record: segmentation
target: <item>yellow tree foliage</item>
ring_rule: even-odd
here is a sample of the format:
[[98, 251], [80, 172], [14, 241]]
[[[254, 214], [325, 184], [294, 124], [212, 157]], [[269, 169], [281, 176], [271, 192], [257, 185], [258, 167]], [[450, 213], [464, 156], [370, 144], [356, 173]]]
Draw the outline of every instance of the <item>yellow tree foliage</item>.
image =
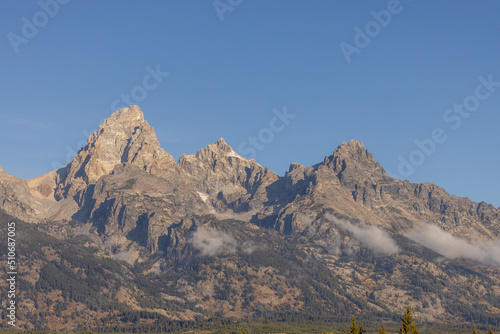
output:
[[350, 329], [349, 334], [361, 334], [365, 333], [365, 332], [362, 326], [361, 322], [357, 323], [356, 322], [355, 316], [353, 315]]
[[399, 332], [399, 334], [419, 334], [418, 327], [420, 326], [415, 323], [416, 319], [413, 317], [413, 313], [409, 307], [408, 306], [405, 313], [402, 317], [401, 322], [401, 326]]

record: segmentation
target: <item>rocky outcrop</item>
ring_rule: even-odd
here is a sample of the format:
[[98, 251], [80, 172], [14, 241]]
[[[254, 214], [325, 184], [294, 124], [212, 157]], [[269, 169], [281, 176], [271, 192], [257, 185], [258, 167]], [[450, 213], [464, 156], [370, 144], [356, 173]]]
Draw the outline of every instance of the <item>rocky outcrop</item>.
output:
[[148, 173], [137, 166], [126, 164], [115, 166], [113, 171], [108, 175], [101, 177], [92, 188], [92, 195], [85, 198], [82, 208], [75, 216], [78, 220], [90, 222], [99, 234], [110, 240], [118, 240], [122, 237], [135, 242], [152, 252], [158, 251], [158, 242], [161, 236], [167, 235], [171, 226], [180, 222], [186, 217], [208, 213], [206, 206], [193, 189], [192, 185], [176, 175], [169, 175], [172, 177], [159, 177]]
[[[154, 131], [145, 120], [138, 106], [117, 110], [101, 125], [67, 166], [28, 181], [16, 178], [0, 170], [0, 219], [4, 211], [18, 218], [41, 223], [37, 226], [59, 238], [93, 247], [89, 255], [126, 260], [134, 271], [117, 273], [117, 278], [140, 282], [138, 286], [129, 285], [131, 295], [119, 297], [143, 306], [135, 311], [148, 310], [164, 314], [168, 310], [205, 309], [204, 315], [216, 315], [222, 310], [233, 310], [223, 316], [254, 316], [253, 312], [293, 310], [337, 315], [340, 307], [347, 305], [342, 314], [344, 318], [355, 312], [370, 314], [402, 308], [408, 304], [429, 322], [446, 316], [449, 322], [456, 322], [451, 316], [458, 308], [466, 320], [471, 310], [487, 307], [498, 320], [500, 313], [495, 307], [494, 294], [498, 295], [498, 263], [497, 246], [490, 241], [500, 237], [500, 210], [486, 203], [475, 203], [465, 198], [459, 198], [430, 183], [415, 184], [390, 177], [361, 142], [343, 143], [321, 162], [311, 167], [292, 162], [287, 173], [280, 177], [254, 160], [247, 160], [234, 151], [222, 138], [193, 155], [182, 155], [177, 163], [160, 145]], [[474, 253], [468, 258], [462, 249], [454, 255], [430, 246], [434, 239], [423, 240], [406, 233], [421, 222], [429, 222], [450, 233], [440, 237], [454, 248], [463, 248]], [[61, 278], [60, 282], [73, 282], [75, 271], [72, 261], [80, 263], [86, 278], [93, 273], [87, 262], [68, 255], [73, 260], [60, 263], [68, 267], [69, 279]], [[50, 270], [55, 254], [66, 255], [60, 243], [52, 242], [53, 253], [43, 249]], [[36, 261], [26, 266], [39, 276], [42, 269]], [[180, 304], [165, 304], [164, 296], [175, 298]], [[39, 243], [32, 243], [34, 252], [22, 260], [38, 252]], [[81, 284], [97, 283], [94, 275], [91, 280], [84, 279]], [[444, 232], [431, 225], [430, 233]], [[110, 308], [110, 316], [116, 316], [116, 309]], [[101, 287], [97, 293], [112, 291]], [[148, 290], [147, 300], [140, 304]], [[128, 287], [120, 282], [119, 289]]]
[[343, 144], [322, 164], [332, 170], [336, 175], [343, 187], [350, 191], [354, 200], [365, 207], [384, 220], [394, 221], [393, 226], [407, 228], [405, 222], [414, 223], [421, 221], [432, 222], [459, 236], [466, 237], [493, 238], [500, 234], [500, 212], [492, 206], [485, 203], [475, 203], [465, 198], [460, 198], [451, 195], [438, 186], [428, 183], [416, 184], [396, 179], [387, 175], [379, 163], [375, 162], [372, 155], [358, 142], [352, 141], [348, 144]]
[[57, 200], [71, 196], [77, 196], [78, 201], [82, 199], [83, 194], [88, 186], [97, 182], [101, 176], [109, 175], [116, 165], [127, 163], [136, 166], [149, 173], [158, 175], [175, 165], [175, 161], [169, 153], [162, 149], [154, 131], [144, 119], [143, 113], [137, 105], [115, 111], [88, 139], [86, 146], [79, 151], [70, 164], [59, 172], [56, 182], [55, 196]]
[[29, 220], [28, 218], [35, 212], [34, 206], [34, 201], [26, 181], [4, 172], [2, 168], [0, 171], [0, 208], [9, 214], [19, 218]]
[[330, 157], [325, 157], [323, 162], [309, 168], [298, 164], [292, 164], [284, 177], [287, 190], [298, 196], [293, 202], [287, 204], [280, 212], [277, 222], [281, 230], [288, 220], [289, 227], [285, 230], [292, 231], [291, 226], [296, 226], [296, 231], [301, 231], [304, 227], [296, 213], [310, 212], [311, 216], [316, 216], [316, 212], [311, 212], [310, 208], [315, 207], [314, 211], [326, 210], [339, 215], [380, 225], [397, 232], [406, 231], [422, 221], [436, 224], [454, 235], [469, 239], [496, 239], [500, 234], [500, 211], [487, 203], [475, 203], [466, 198], [460, 198], [449, 194], [438, 186], [427, 183], [416, 184], [390, 177], [360, 141], [350, 141], [339, 146]]
[[195, 155], [182, 155], [179, 160], [179, 166], [189, 175], [201, 197], [209, 201], [213, 206], [222, 210], [229, 209], [237, 212], [261, 209], [269, 199], [267, 187], [279, 179], [276, 174], [256, 163], [254, 159], [248, 160], [239, 155], [221, 137], [216, 143], [198, 151]]
[[282, 178], [253, 160], [247, 160], [232, 149], [222, 138], [193, 155], [182, 155], [177, 164], [169, 153], [162, 149], [153, 129], [144, 119], [144, 115], [137, 105], [115, 111], [88, 139], [87, 143], [67, 166], [26, 182], [0, 171], [0, 198], [3, 207], [7, 212], [32, 221], [43, 219], [55, 221], [74, 219], [92, 223], [104, 237], [120, 234], [143, 245], [152, 251], [158, 249], [158, 240], [168, 232], [168, 227], [192, 216], [206, 213], [219, 214], [247, 214], [257, 224], [274, 228], [286, 234], [302, 233], [312, 225], [318, 226], [317, 232], [323, 234], [328, 223], [322, 218], [325, 212], [352, 219], [376, 224], [397, 233], [408, 229], [422, 221], [435, 223], [454, 235], [471, 238], [494, 239], [500, 234], [499, 209], [485, 203], [475, 203], [467, 199], [452, 196], [433, 184], [416, 184], [391, 178], [360, 141], [351, 141], [341, 145], [320, 163], [307, 167], [293, 162], [288, 172]]

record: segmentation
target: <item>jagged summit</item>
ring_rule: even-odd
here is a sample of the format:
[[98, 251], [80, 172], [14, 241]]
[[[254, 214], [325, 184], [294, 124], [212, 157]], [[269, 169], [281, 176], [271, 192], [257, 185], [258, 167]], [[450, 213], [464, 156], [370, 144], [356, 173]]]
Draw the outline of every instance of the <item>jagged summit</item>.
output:
[[350, 140], [348, 143], [344, 142], [333, 151], [332, 157], [340, 157], [344, 159], [367, 160], [374, 162], [375, 161], [372, 155], [364, 146], [362, 142], [354, 140]]
[[324, 161], [316, 166], [326, 165], [337, 173], [372, 173], [378, 176], [385, 173], [379, 163], [375, 161], [373, 156], [364, 146], [362, 142], [354, 140], [352, 140], [348, 143], [344, 142], [333, 151], [332, 155], [325, 157]]
[[353, 139], [348, 142], [344, 142], [336, 148], [346, 147], [350, 147], [350, 148], [354, 147], [358, 147], [362, 149], [364, 149], [364, 146], [362, 142]]
[[[284, 206], [289, 207], [278, 215], [284, 225], [290, 212], [305, 205], [304, 210], [313, 202], [331, 209], [339, 214], [398, 228], [397, 220], [416, 222], [423, 218], [433, 220], [433, 215], [443, 215], [440, 219], [448, 224], [464, 219], [483, 220], [465, 212], [479, 211], [477, 203], [452, 198], [443, 190], [436, 186], [427, 184], [412, 184], [391, 178], [360, 141], [353, 140], [343, 143], [321, 162], [309, 168], [293, 162], [288, 172], [282, 178], [253, 160], [248, 160], [241, 156], [222, 138], [191, 155], [182, 155], [177, 164], [170, 154], [162, 149], [153, 129], [145, 119], [139, 106], [130, 106], [116, 111], [99, 126], [98, 130], [89, 137], [87, 143], [67, 166], [37, 178], [25, 182], [33, 197], [24, 196], [25, 207], [34, 208], [38, 200], [40, 210], [35, 209], [37, 217], [69, 217], [86, 205], [93, 205], [92, 200], [85, 202], [84, 196], [90, 197], [102, 178], [112, 175], [108, 180], [116, 179], [137, 173], [139, 178], [147, 179], [148, 175], [175, 181], [173, 188], [191, 195], [220, 210], [246, 211], [259, 210], [272, 202], [278, 206], [268, 209], [281, 211]], [[43, 201], [47, 199], [59, 203], [63, 200], [74, 201], [71, 205], [61, 204], [64, 208], [52, 208]], [[140, 185], [148, 182], [138, 183], [134, 191], [144, 192]], [[464, 207], [459, 215], [457, 209], [450, 211], [449, 207]], [[488, 217], [493, 217], [496, 213], [487, 209]], [[308, 204], [297, 205], [299, 198]], [[412, 217], [412, 210], [416, 210], [418, 216]], [[116, 166], [129, 166], [120, 169]]]
[[213, 144], [208, 145], [208, 146], [203, 149], [200, 149], [197, 153], [197, 155], [204, 151], [210, 151], [218, 153], [226, 154], [227, 153], [234, 152], [234, 151], [230, 145], [221, 137]]
[[240, 156], [225, 140], [221, 137], [218, 141], [213, 144], [211, 144], [204, 148], [199, 150], [196, 154], [197, 157], [202, 157], [208, 154], [212, 155], [212, 159], [224, 157], [231, 158], [237, 158], [242, 160], [247, 161], [244, 157]]
[[63, 198], [69, 196], [73, 196], [80, 191], [85, 189], [88, 185], [96, 182], [100, 177], [110, 174], [116, 165], [123, 163], [127, 163], [137, 166], [150, 173], [154, 173], [171, 164], [175, 164], [173, 157], [167, 152], [162, 149], [153, 129], [145, 119], [143, 113], [138, 106], [131, 106], [119, 110], [114, 113], [100, 125], [98, 129], [88, 139], [86, 146], [80, 150], [69, 165], [59, 172], [60, 178], [55, 197]]
[[[427, 302], [428, 320], [460, 319], [457, 305], [465, 305], [464, 314], [484, 303], [500, 317], [493, 299], [484, 297], [487, 290], [499, 286], [498, 269], [473, 264], [472, 270], [464, 270], [464, 261], [456, 262], [449, 251], [463, 249], [457, 256], [479, 261], [500, 261], [494, 247], [482, 248], [500, 237], [500, 210], [489, 205], [451, 196], [442, 189], [430, 183], [415, 184], [389, 177], [362, 143], [354, 140], [340, 145], [320, 163], [309, 167], [291, 162], [289, 171], [281, 177], [252, 160], [243, 158], [222, 138], [191, 155], [182, 155], [177, 163], [160, 145], [155, 133], [137, 105], [115, 111], [97, 130], [67, 166], [26, 182], [0, 170], [0, 219], [3, 211], [34, 223], [58, 238], [92, 247], [92, 251], [74, 255], [58, 241], [42, 246], [47, 239], [31, 233], [41, 249], [23, 247], [27, 276], [36, 279], [25, 305], [36, 305], [36, 300], [48, 300], [55, 289], [67, 294], [67, 305], [82, 305], [76, 317], [87, 326], [89, 316], [96, 311], [85, 307], [88, 294], [73, 296], [64, 289], [80, 286], [111, 303], [101, 319], [109, 319], [113, 326], [122, 322], [118, 304], [124, 300], [142, 314], [147, 310], [179, 319], [203, 319], [227, 310], [226, 316], [252, 317], [263, 310], [295, 312], [302, 318], [311, 310], [323, 310], [318, 314], [350, 314], [354, 310], [367, 313], [380, 312], [386, 304], [397, 310], [403, 300], [418, 311]], [[114, 258], [130, 262], [125, 270], [110, 275], [114, 269], [95, 270]], [[44, 317], [56, 318], [61, 312], [43, 307], [34, 311], [38, 319]], [[87, 261], [92, 255], [107, 258], [96, 266]], [[449, 290], [450, 285], [457, 277], [457, 273], [463, 273], [458, 281], [464, 283]], [[428, 230], [417, 228], [423, 221], [433, 225]], [[476, 242], [481, 242], [472, 255], [466, 254]], [[401, 249], [394, 254], [394, 247], [386, 247], [396, 242]], [[232, 291], [222, 301], [220, 291]], [[445, 242], [451, 246], [443, 251], [439, 248]], [[450, 263], [435, 256], [450, 257]], [[114, 276], [117, 283], [106, 285]], [[206, 262], [204, 256], [218, 257]], [[421, 234], [412, 237], [409, 231]], [[147, 286], [136, 282], [149, 281]]]
[[235, 159], [242, 160], [238, 162], [247, 165], [259, 165], [253, 160], [248, 160], [240, 155], [221, 137], [215, 143], [207, 145], [205, 148], [200, 149], [194, 154], [182, 154], [179, 160], [179, 165], [192, 174], [195, 172], [191, 170], [193, 166], [190, 166], [193, 161], [197, 161], [196, 166], [202, 164], [210, 166], [210, 169], [215, 169], [223, 167], [224, 164], [228, 164], [232, 166], [233, 162], [229, 162]]
[[134, 121], [140, 121], [140, 122], [144, 121], [144, 115], [140, 107], [136, 105], [132, 105], [131, 107], [125, 108], [120, 109], [114, 112], [109, 118], [104, 121], [103, 125], [107, 126], [111, 126], [117, 124], [121, 124], [125, 126], [133, 125]]
[[230, 147], [227, 143], [223, 137], [220, 137], [215, 144], [218, 147], [226, 148]]
[[240, 198], [244, 198], [247, 200], [251, 198], [255, 200], [256, 206], [261, 206], [263, 201], [267, 200], [265, 194], [263, 194], [265, 186], [277, 180], [279, 176], [255, 162], [255, 160], [248, 160], [241, 156], [221, 137], [217, 142], [211, 144], [200, 150], [194, 155], [189, 155], [183, 154], [179, 160], [179, 166], [190, 175], [199, 192], [213, 197], [217, 196], [227, 205]]

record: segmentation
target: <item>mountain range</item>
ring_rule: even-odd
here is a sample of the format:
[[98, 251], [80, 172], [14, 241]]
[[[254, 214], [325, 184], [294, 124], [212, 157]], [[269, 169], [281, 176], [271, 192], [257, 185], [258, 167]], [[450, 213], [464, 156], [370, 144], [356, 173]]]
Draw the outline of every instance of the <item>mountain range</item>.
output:
[[133, 328], [144, 331], [170, 330], [217, 319], [263, 319], [279, 321], [348, 321], [354, 313], [372, 321], [394, 322], [407, 306], [411, 307], [420, 321], [426, 323], [500, 325], [500, 208], [448, 194], [444, 189], [429, 183], [416, 184], [389, 176], [362, 143], [354, 140], [340, 145], [321, 161], [310, 167], [293, 162], [283, 177], [240, 155], [222, 138], [191, 155], [182, 155], [177, 162], [161, 145], [138, 105], [115, 111], [94, 133], [67, 166], [30, 180], [19, 179], [0, 170], [0, 216], [3, 227], [12, 220], [18, 224], [19, 296], [19, 326], [24, 329], [129, 331]]

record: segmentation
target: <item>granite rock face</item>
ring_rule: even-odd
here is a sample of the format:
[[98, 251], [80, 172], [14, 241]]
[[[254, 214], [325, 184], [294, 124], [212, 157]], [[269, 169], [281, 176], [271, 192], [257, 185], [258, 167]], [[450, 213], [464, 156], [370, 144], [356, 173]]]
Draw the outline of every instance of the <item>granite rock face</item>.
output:
[[499, 235], [500, 227], [498, 223], [500, 219], [499, 211], [492, 206], [485, 203], [475, 203], [465, 198], [460, 198], [451, 195], [441, 188], [433, 184], [427, 183], [415, 184], [390, 177], [363, 146], [360, 142], [352, 141], [348, 144], [343, 144], [326, 160], [320, 165], [328, 168], [336, 175], [342, 187], [352, 194], [353, 200], [384, 220], [393, 222], [393, 227], [397, 228], [402, 222], [415, 223], [421, 221], [432, 222], [453, 233], [463, 236], [472, 234], [489, 239]]
[[34, 200], [29, 189], [27, 182], [23, 179], [17, 178], [5, 172], [1, 168], [0, 173], [0, 208], [11, 215], [27, 220], [35, 211], [33, 208]]
[[179, 165], [189, 176], [202, 196], [216, 207], [223, 209], [230, 209], [237, 212], [261, 209], [269, 199], [266, 187], [280, 179], [276, 174], [252, 160], [247, 160], [238, 154], [221, 137], [216, 143], [198, 151], [195, 155], [182, 155], [179, 160]]
[[162, 149], [153, 129], [144, 118], [143, 113], [137, 105], [115, 111], [88, 139], [87, 145], [79, 151], [70, 164], [59, 172], [55, 194], [56, 199], [60, 199], [75, 195], [80, 198], [88, 186], [97, 182], [101, 176], [109, 175], [116, 165], [126, 163], [136, 166], [145, 171], [152, 174], [160, 174], [171, 166], [175, 165], [175, 161], [171, 155]]
[[123, 240], [133, 241], [153, 253], [158, 251], [158, 241], [170, 234], [171, 226], [178, 223], [187, 217], [195, 215], [200, 215], [207, 212], [205, 205], [193, 189], [191, 183], [176, 175], [169, 174], [170, 177], [161, 177], [148, 173], [137, 166], [124, 163], [115, 167], [109, 175], [102, 176], [92, 188], [91, 196], [86, 196], [82, 208], [74, 217], [80, 220], [90, 222], [99, 234], [109, 238], [119, 240], [115, 247], [125, 246]]
[[[390, 177], [373, 157], [371, 153], [359, 141], [351, 141], [341, 145], [320, 163], [310, 167], [292, 163], [289, 170], [283, 178], [283, 192], [289, 194], [289, 200], [282, 201], [278, 207], [278, 214], [274, 218], [277, 229], [290, 233], [303, 231], [307, 226], [300, 222], [305, 212], [311, 217], [316, 217], [325, 210], [347, 218], [377, 224], [398, 233], [409, 230], [417, 224], [424, 222], [435, 224], [447, 231], [462, 238], [492, 240], [500, 236], [500, 211], [490, 204], [473, 202], [466, 198], [461, 198], [451, 195], [436, 185], [428, 183], [415, 184]], [[318, 218], [318, 223], [324, 221]]]
[[[429, 183], [415, 184], [390, 177], [362, 143], [354, 140], [341, 145], [321, 162], [308, 167], [293, 162], [283, 178], [253, 160], [247, 160], [232, 149], [222, 138], [193, 155], [182, 155], [177, 164], [169, 153], [162, 149], [153, 129], [144, 118], [143, 113], [137, 105], [115, 111], [89, 138], [87, 143], [67, 166], [26, 182], [0, 171], [0, 180], [2, 207], [6, 212], [30, 221], [75, 219], [95, 224], [104, 235], [114, 235], [120, 231], [126, 237], [136, 228], [142, 215], [170, 223], [186, 219], [195, 214], [244, 214], [258, 224], [276, 229], [286, 234], [302, 233], [312, 222], [320, 227], [328, 223], [321, 217], [325, 212], [382, 226], [396, 233], [406, 230], [421, 222], [431, 222], [457, 236], [488, 240], [497, 238], [500, 233], [500, 210], [486, 203], [475, 203], [467, 199], [450, 195], [437, 186]], [[142, 243], [152, 250], [156, 249], [158, 240], [166, 230], [161, 228], [147, 233], [152, 239]], [[155, 188], [155, 197], [148, 194]], [[143, 209], [136, 209], [140, 202]]]
[[[249, 161], [240, 156], [222, 139], [193, 155], [183, 155], [178, 164], [169, 153], [162, 149], [154, 131], [144, 119], [144, 115], [137, 105], [115, 111], [88, 139], [87, 143], [67, 166], [28, 181], [5, 176], [2, 183], [4, 200], [3, 209], [9, 213], [27, 220], [77, 220], [91, 224], [99, 235], [110, 240], [116, 240], [115, 246], [129, 247], [132, 241], [153, 253], [158, 251], [158, 245], [180, 242], [169, 237], [177, 233], [169, 230], [171, 225], [179, 226], [179, 222], [186, 221], [193, 216], [219, 212], [235, 213], [256, 210], [263, 207], [268, 200], [266, 187], [278, 180], [278, 176], [253, 160]], [[38, 203], [38, 211], [32, 208]]]
[[[193, 319], [193, 312], [203, 308], [209, 316], [230, 308], [228, 316], [242, 317], [255, 315], [256, 310], [272, 311], [275, 304], [296, 311], [307, 312], [312, 291], [316, 288], [315, 297], [330, 293], [315, 306], [334, 315], [340, 305], [348, 305], [350, 311], [382, 312], [387, 305], [397, 311], [405, 305], [420, 308], [419, 315], [430, 321], [437, 320], [442, 316], [455, 321], [453, 310], [459, 305], [485, 301], [484, 290], [493, 291], [489, 299], [492, 311], [498, 294], [498, 268], [489, 265], [484, 246], [500, 238], [500, 210], [487, 203], [475, 203], [466, 198], [459, 198], [430, 183], [415, 184], [390, 177], [358, 140], [342, 144], [320, 162], [310, 167], [292, 162], [288, 171], [281, 177], [256, 162], [242, 157], [222, 138], [192, 155], [182, 155], [177, 163], [169, 153], [162, 149], [153, 129], [145, 120], [138, 106], [117, 110], [101, 125], [67, 166], [28, 181], [17, 178], [0, 170], [0, 211], [35, 224], [60, 239], [76, 240], [71, 237], [85, 234], [89, 239], [88, 243], [107, 256], [127, 260], [132, 265], [141, 261], [140, 282], [151, 272], [172, 275], [167, 283], [180, 301], [174, 309], [186, 311], [180, 318]], [[409, 239], [407, 232], [423, 223], [437, 226], [479, 254], [469, 272], [442, 261], [443, 256]], [[366, 245], [367, 231], [398, 244], [395, 252], [382, 256]], [[136, 290], [135, 302], [139, 305], [143, 297], [140, 288]], [[239, 302], [253, 298], [266, 303]], [[456, 286], [451, 283], [458, 276], [462, 282]], [[204, 274], [194, 274], [192, 264]], [[149, 302], [140, 311], [151, 311]], [[163, 314], [171, 308], [153, 310]], [[164, 294], [162, 281], [157, 287]], [[369, 296], [360, 304], [360, 296]], [[304, 280], [297, 285], [294, 277]], [[355, 234], [361, 231], [361, 242]], [[475, 271], [489, 273], [482, 276]], [[414, 285], [417, 276], [420, 285]], [[424, 305], [433, 309], [427, 312]]]

